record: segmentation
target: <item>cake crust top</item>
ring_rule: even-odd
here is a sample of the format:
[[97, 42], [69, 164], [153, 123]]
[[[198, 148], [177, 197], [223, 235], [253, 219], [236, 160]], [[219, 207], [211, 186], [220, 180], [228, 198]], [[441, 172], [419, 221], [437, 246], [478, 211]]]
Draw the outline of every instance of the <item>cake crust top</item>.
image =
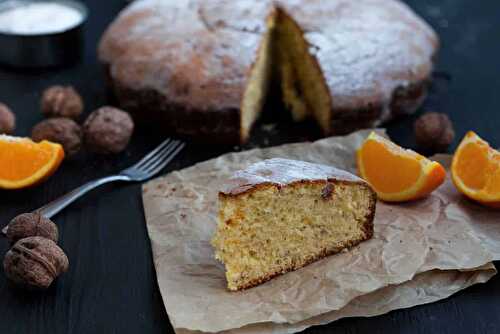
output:
[[364, 180], [346, 171], [330, 166], [302, 161], [279, 158], [274, 158], [261, 161], [251, 165], [245, 169], [234, 173], [220, 189], [220, 194], [224, 195], [233, 196], [244, 193], [262, 184], [273, 184], [280, 187], [296, 182], [335, 181], [367, 184]]
[[137, 0], [125, 9], [109, 28], [102, 38], [99, 49], [100, 60], [110, 66], [111, 77], [116, 81], [132, 89], [153, 89], [174, 102], [187, 105], [196, 110], [239, 108], [250, 70], [254, 62], [262, 36], [266, 29], [266, 19], [275, 6], [279, 6], [299, 24], [310, 47], [310, 52], [317, 58], [332, 97], [333, 110], [365, 109], [373, 105], [389, 105], [395, 89], [428, 80], [432, 69], [432, 59], [438, 47], [438, 39], [433, 30], [408, 7], [398, 0], [259, 0], [184, 0]]

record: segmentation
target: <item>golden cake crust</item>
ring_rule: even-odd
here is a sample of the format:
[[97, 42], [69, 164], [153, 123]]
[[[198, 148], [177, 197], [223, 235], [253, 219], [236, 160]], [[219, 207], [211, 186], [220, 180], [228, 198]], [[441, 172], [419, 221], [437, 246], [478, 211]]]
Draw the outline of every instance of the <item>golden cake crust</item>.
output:
[[322, 182], [342, 182], [357, 183], [367, 185], [365, 181], [358, 177], [346, 171], [330, 166], [302, 161], [279, 158], [274, 158], [261, 161], [252, 165], [245, 169], [235, 172], [232, 177], [227, 180], [220, 190], [220, 195], [225, 196], [235, 196], [250, 191], [255, 188], [270, 184], [277, 186], [277, 187], [288, 186], [294, 183], [302, 183], [309, 182], [313, 183]]
[[166, 127], [182, 134], [193, 135], [199, 133], [209, 140], [211, 134], [226, 135], [229, 142], [239, 130], [239, 116], [241, 103], [249, 75], [266, 28], [266, 18], [278, 5], [299, 24], [310, 47], [310, 51], [317, 60], [332, 98], [332, 132], [339, 133], [375, 125], [397, 114], [414, 111], [425, 95], [425, 87], [432, 71], [432, 59], [438, 47], [438, 40], [433, 30], [405, 5], [397, 0], [279, 0], [218, 0], [214, 1], [138, 0], [125, 9], [104, 34], [99, 47], [99, 58], [107, 66], [111, 83], [120, 103], [132, 112], [163, 123]]

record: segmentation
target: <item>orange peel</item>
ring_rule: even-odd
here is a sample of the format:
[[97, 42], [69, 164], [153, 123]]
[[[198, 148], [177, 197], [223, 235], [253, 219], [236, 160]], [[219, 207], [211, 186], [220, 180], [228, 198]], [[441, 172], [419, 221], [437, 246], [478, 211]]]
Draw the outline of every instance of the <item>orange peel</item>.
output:
[[365, 140], [362, 145], [357, 151], [357, 163], [360, 176], [368, 182], [377, 193], [379, 199], [389, 202], [401, 202], [413, 200], [425, 197], [433, 191], [443, 183], [446, 177], [446, 172], [442, 165], [423, 156], [411, 150], [404, 149], [384, 137], [372, 132]]
[[28, 138], [16, 137], [4, 135], [0, 135], [0, 188], [7, 189], [20, 189], [35, 185], [45, 180], [57, 170], [64, 158], [64, 151], [61, 145], [44, 140], [39, 143], [34, 142]]
[[452, 179], [455, 186], [459, 191], [469, 198], [487, 206], [500, 208], [500, 152], [490, 147], [490, 145], [475, 133], [470, 130], [462, 140], [454, 154], [451, 169]]

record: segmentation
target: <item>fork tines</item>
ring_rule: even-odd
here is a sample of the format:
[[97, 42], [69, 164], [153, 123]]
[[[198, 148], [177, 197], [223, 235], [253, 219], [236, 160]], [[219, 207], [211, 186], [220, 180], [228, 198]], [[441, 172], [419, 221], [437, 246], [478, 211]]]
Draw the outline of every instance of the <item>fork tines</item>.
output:
[[186, 144], [178, 140], [173, 140], [169, 138], [164, 141], [155, 149], [134, 165], [128, 169], [130, 170], [132, 169], [139, 172], [146, 173], [152, 176], [158, 172], [162, 169], [184, 148], [185, 145]]

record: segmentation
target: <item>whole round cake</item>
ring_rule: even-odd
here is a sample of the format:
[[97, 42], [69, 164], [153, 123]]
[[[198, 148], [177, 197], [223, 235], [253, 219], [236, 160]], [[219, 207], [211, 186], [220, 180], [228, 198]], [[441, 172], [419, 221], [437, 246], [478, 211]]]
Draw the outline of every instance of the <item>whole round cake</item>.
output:
[[137, 0], [127, 7], [105, 32], [99, 47], [99, 58], [105, 64], [113, 90], [121, 106], [136, 117], [178, 134], [219, 142], [245, 142], [261, 112], [272, 82], [278, 82], [285, 105], [296, 121], [314, 118], [325, 135], [347, 133], [357, 129], [375, 126], [395, 116], [416, 110], [425, 97], [427, 84], [432, 72], [433, 58], [438, 48], [438, 39], [434, 31], [407, 6], [396, 0], [210, 0]]

